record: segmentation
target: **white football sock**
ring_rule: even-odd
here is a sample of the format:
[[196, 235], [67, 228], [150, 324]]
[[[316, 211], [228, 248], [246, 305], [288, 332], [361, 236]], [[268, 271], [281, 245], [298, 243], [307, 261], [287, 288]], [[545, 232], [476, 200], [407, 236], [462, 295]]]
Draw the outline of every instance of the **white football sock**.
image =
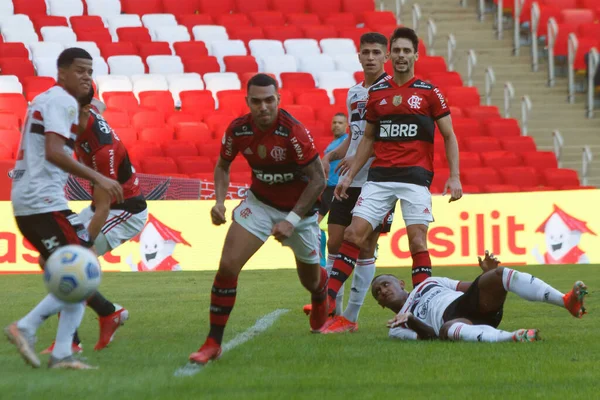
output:
[[54, 348], [52, 352], [52, 356], [58, 359], [61, 359], [72, 355], [72, 344], [74, 335], [82, 320], [86, 307], [84, 302], [79, 303], [66, 303], [62, 310], [58, 325], [57, 333]]
[[17, 322], [17, 327], [31, 334], [35, 334], [40, 325], [49, 317], [61, 311], [65, 303], [49, 293], [41, 302], [24, 317]]
[[496, 329], [490, 326], [484, 325], [469, 325], [464, 323], [456, 322], [448, 329], [448, 340], [453, 341], [480, 342], [508, 342], [513, 341], [513, 333]]
[[375, 273], [375, 261], [374, 257], [369, 259], [358, 259], [353, 274], [352, 285], [348, 303], [346, 309], [343, 314], [343, 316], [352, 322], [356, 322], [358, 319], [359, 313], [370, 287], [370, 284], [374, 277]]
[[506, 291], [514, 293], [525, 300], [541, 302], [547, 302], [564, 308], [563, 294], [546, 283], [539, 279], [534, 277], [530, 274], [518, 271], [505, 267], [503, 271], [502, 282]]

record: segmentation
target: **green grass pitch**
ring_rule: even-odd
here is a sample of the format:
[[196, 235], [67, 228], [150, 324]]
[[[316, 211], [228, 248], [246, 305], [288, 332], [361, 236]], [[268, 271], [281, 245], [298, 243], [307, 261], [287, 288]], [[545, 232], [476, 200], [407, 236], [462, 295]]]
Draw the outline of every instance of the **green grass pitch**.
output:
[[[583, 279], [591, 291], [587, 303], [588, 314], [581, 320], [571, 317], [567, 311], [547, 304], [526, 302], [509, 293], [501, 329], [539, 328], [544, 341], [537, 343], [506, 343], [500, 344], [393, 341], [387, 338], [386, 321], [394, 314], [380, 308], [369, 295], [361, 313], [358, 333], [322, 336], [309, 333], [308, 318], [300, 311], [310, 298], [300, 285], [294, 270], [256, 271], [243, 272], [239, 281], [237, 302], [226, 331], [225, 343], [250, 327], [260, 318], [277, 309], [290, 309], [265, 332], [224, 354], [222, 358], [192, 377], [175, 377], [174, 371], [186, 364], [188, 355], [202, 344], [208, 329], [209, 294], [214, 272], [192, 272], [141, 274], [124, 273], [105, 274], [101, 290], [108, 298], [130, 309], [130, 321], [118, 331], [114, 342], [102, 352], [91, 351], [99, 334], [94, 312], [87, 309], [80, 331], [87, 361], [101, 368], [96, 371], [53, 371], [46, 368], [47, 356], [42, 356], [43, 367], [35, 370], [26, 365], [7, 341], [0, 342], [0, 399], [132, 399], [310, 399], [429, 398], [442, 399], [583, 398], [596, 398], [600, 389], [600, 322], [598, 318], [600, 277], [600, 266], [557, 266], [521, 267], [565, 293], [576, 280]], [[0, 276], [1, 324], [6, 325], [26, 313], [45, 293], [40, 275]], [[434, 275], [466, 280], [474, 279], [479, 271], [475, 268], [434, 268]], [[50, 344], [55, 334], [56, 318], [52, 318], [41, 327], [38, 337], [38, 352]], [[409, 280], [410, 269], [385, 269], [377, 272], [391, 272]]]

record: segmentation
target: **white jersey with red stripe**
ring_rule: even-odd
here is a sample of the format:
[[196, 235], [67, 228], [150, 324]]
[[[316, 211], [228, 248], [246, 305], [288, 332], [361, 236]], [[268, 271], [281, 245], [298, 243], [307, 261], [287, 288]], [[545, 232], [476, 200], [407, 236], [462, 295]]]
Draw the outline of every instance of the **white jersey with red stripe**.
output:
[[418, 319], [427, 325], [433, 328], [438, 336], [443, 322], [443, 313], [450, 304], [464, 293], [457, 290], [459, 281], [441, 277], [429, 277], [412, 290], [400, 313], [405, 313], [410, 312]]
[[[365, 88], [365, 82], [363, 81], [349, 89], [347, 97], [347, 104], [349, 124], [351, 137], [350, 138], [351, 141], [347, 150], [346, 157], [354, 156], [365, 132], [366, 124], [366, 107], [370, 86]], [[356, 175], [350, 187], [362, 187], [367, 179], [368, 171], [375, 157], [371, 157]], [[383, 73], [374, 83], [374, 85], [384, 80], [392, 78], [387, 73]]]
[[64, 149], [65, 153], [72, 157], [76, 135], [73, 130], [77, 127], [78, 111], [78, 103], [66, 90], [59, 86], [55, 86], [37, 96], [30, 105], [22, 131], [20, 147], [15, 167], [11, 173], [12, 181], [11, 199], [15, 216], [25, 216], [69, 209], [64, 190], [69, 174], [57, 166], [46, 160], [46, 134], [56, 134], [67, 140]]

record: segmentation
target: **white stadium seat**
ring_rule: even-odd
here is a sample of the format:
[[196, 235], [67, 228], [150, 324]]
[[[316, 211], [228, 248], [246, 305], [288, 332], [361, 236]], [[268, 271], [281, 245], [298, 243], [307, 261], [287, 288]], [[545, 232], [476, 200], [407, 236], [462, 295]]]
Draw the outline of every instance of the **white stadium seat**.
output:
[[320, 46], [324, 54], [328, 54], [332, 56], [339, 54], [352, 54], [356, 55], [358, 53], [354, 42], [352, 39], [336, 38], [329, 38], [320, 40]]
[[285, 51], [282, 42], [278, 40], [256, 39], [249, 41], [249, 46], [251, 54], [257, 61], [260, 70], [262, 71], [264, 67], [263, 58], [270, 56], [281, 56], [285, 55]]
[[40, 30], [44, 41], [53, 42], [57, 42], [63, 44], [69, 43], [77, 41], [77, 36], [71, 28], [62, 26], [49, 26], [43, 27]]
[[101, 54], [99, 49], [96, 43], [94, 42], [87, 41], [83, 41], [81, 42], [77, 42], [67, 43], [64, 45], [65, 49], [67, 48], [76, 47], [81, 48], [89, 52], [92, 57], [101, 57]]
[[55, 16], [62, 16], [68, 18], [72, 16], [81, 16], [84, 12], [84, 8], [82, 0], [46, 0], [48, 7], [48, 15]]
[[167, 91], [169, 87], [167, 81], [163, 76], [157, 75], [146, 75], [146, 78], [136, 80], [133, 84], [133, 91], [136, 96], [139, 100], [139, 93], [147, 91]]
[[[0, 75], [0, 93], [16, 93], [23, 94], [23, 89], [22, 85], [19, 81], [18, 77], [13, 75], [6, 75], [4, 76]], [[188, 89], [183, 89], [186, 90]]]
[[217, 40], [212, 42], [211, 43], [211, 54], [216, 57], [221, 67], [221, 71], [225, 71], [225, 67], [223, 59], [226, 56], [243, 56], [247, 55], [247, 51], [244, 42], [241, 40]]
[[334, 72], [321, 72], [317, 73], [316, 78], [317, 86], [322, 89], [325, 89], [328, 93], [330, 97], [332, 105], [334, 101], [333, 92], [334, 89], [345, 88], [349, 88], [355, 85], [356, 82], [351, 73], [342, 71], [336, 71]]
[[163, 80], [167, 83], [165, 76], [161, 74], [136, 74], [129, 76], [130, 81], [134, 84], [139, 81], [144, 80]]
[[143, 15], [141, 19], [143, 24], [148, 30], [153, 40], [157, 41], [155, 32], [157, 28], [164, 27], [170, 27], [177, 26], [178, 24], [173, 14], [147, 14]]
[[216, 25], [199, 25], [193, 27], [192, 32], [193, 30], [194, 40], [204, 42], [210, 54], [211, 49], [210, 47], [210, 43], [216, 40], [228, 40], [229, 38], [225, 27]]
[[335, 71], [335, 65], [333, 60], [331, 56], [322, 54], [320, 55], [316, 55], [304, 57], [299, 58], [299, 63], [298, 67], [300, 72], [308, 72], [312, 74], [316, 82], [317, 74], [320, 72], [330, 72]]
[[200, 74], [196, 73], [176, 73], [174, 74], [165, 74], [165, 77], [169, 85], [177, 81], [186, 80], [190, 81], [197, 80], [202, 81]]
[[95, 78], [99, 93], [101, 98], [104, 92], [132, 92], [133, 88], [132, 84], [130, 80], [127, 76], [107, 75], [102, 75]]
[[198, 78], [188, 77], [183, 77], [179, 79], [169, 80], [169, 91], [171, 92], [176, 108], [181, 106], [180, 94], [182, 91], [195, 90], [204, 90], [205, 87], [203, 82], [198, 75]]
[[178, 42], [190, 41], [191, 39], [189, 32], [186, 26], [178, 25], [176, 26], [165, 26], [159, 27], [154, 30], [154, 40], [161, 42], [167, 42], [172, 45], [173, 43]]
[[263, 72], [276, 74], [280, 84], [279, 74], [283, 72], [298, 72], [298, 66], [295, 57], [290, 55], [285, 55], [281, 56], [268, 56], [263, 59]]
[[2, 16], [6, 16], [13, 15], [14, 13], [14, 8], [12, 0], [0, 0], [0, 15]]
[[358, 58], [358, 54], [338, 54], [333, 56], [334, 62], [337, 70], [353, 73], [358, 71], [362, 71], [362, 67]]
[[37, 42], [35, 43], [31, 43], [29, 47], [31, 54], [32, 58], [52, 58], [57, 59], [60, 54], [65, 48], [61, 43], [53, 42]]
[[51, 78], [57, 79], [58, 73], [57, 62], [57, 58], [43, 57], [33, 59], [33, 64], [36, 70], [38, 76], [53, 77]]
[[128, 56], [112, 56], [107, 59], [107, 62], [110, 69], [110, 74], [130, 76], [136, 74], [145, 74], [145, 67], [141, 57], [137, 56], [130, 55]]
[[118, 36], [116, 32], [118, 28], [127, 27], [142, 27], [142, 23], [139, 16], [135, 14], [121, 14], [121, 15], [109, 17], [108, 20], [108, 27], [111, 35], [114, 41], [119, 41]]
[[88, 15], [93, 16], [99, 16], [106, 20], [114, 16], [119, 16], [121, 13], [121, 4], [120, 0], [86, 0]]
[[226, 90], [241, 90], [241, 83], [236, 73], [225, 73], [208, 73], [204, 74], [203, 78], [206, 86], [206, 89], [211, 91], [215, 100], [216, 105], [218, 102], [217, 95], [216, 95], [219, 91]]
[[288, 39], [284, 41], [284, 47], [286, 51], [286, 54], [298, 57], [304, 57], [321, 54], [321, 52], [317, 41], [313, 39]]
[[26, 46], [39, 41], [39, 37], [33, 28], [24, 28], [12, 27], [10, 28], [2, 28], [2, 34], [4, 41], [8, 43], [15, 42], [21, 42], [26, 45]]
[[108, 65], [104, 59], [105, 58], [99, 57], [93, 57], [93, 72], [92, 77], [95, 79], [100, 76], [105, 76], [109, 74], [109, 69]]
[[154, 56], [149, 56], [146, 58], [146, 62], [149, 68], [149, 72], [152, 74], [165, 74], [184, 73], [184, 67], [180, 57], [178, 56], [156, 55]]
[[34, 26], [28, 15], [18, 14], [16, 15], [0, 15], [0, 32], [4, 33], [5, 30], [19, 29], [24, 30], [31, 30], [35, 32]]

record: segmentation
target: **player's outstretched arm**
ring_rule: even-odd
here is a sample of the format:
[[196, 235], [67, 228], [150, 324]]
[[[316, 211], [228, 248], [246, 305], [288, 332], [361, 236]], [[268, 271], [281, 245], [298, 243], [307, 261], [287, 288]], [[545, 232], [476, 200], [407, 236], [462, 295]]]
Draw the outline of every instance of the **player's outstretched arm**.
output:
[[103, 189], [99, 187], [94, 188], [93, 197], [95, 209], [94, 214], [92, 218], [88, 227], [88, 232], [89, 232], [91, 241], [95, 241], [102, 228], [106, 222], [109, 215], [110, 210], [111, 198], [109, 194]]
[[63, 150], [66, 143], [66, 139], [60, 135], [49, 132], [45, 136], [45, 144], [46, 160], [57, 166], [66, 172], [92, 182], [94, 186], [101, 187], [110, 194], [111, 198], [115, 198], [117, 202], [122, 203], [124, 198], [121, 185], [116, 181], [108, 178], [88, 167], [78, 162], [71, 157]]
[[444, 139], [446, 156], [447, 157], [450, 174], [449, 178], [445, 185], [444, 191], [444, 195], [449, 192], [451, 196], [449, 202], [456, 201], [462, 197], [462, 186], [460, 181], [459, 166], [459, 152], [457, 139], [453, 129], [451, 117], [452, 116], [448, 115], [437, 120], [437, 124], [440, 132]]
[[213, 224], [220, 225], [226, 222], [225, 214], [226, 210], [224, 203], [227, 193], [230, 181], [230, 168], [231, 162], [219, 157], [218, 161], [215, 167], [214, 176], [216, 203], [211, 210], [211, 217]]

